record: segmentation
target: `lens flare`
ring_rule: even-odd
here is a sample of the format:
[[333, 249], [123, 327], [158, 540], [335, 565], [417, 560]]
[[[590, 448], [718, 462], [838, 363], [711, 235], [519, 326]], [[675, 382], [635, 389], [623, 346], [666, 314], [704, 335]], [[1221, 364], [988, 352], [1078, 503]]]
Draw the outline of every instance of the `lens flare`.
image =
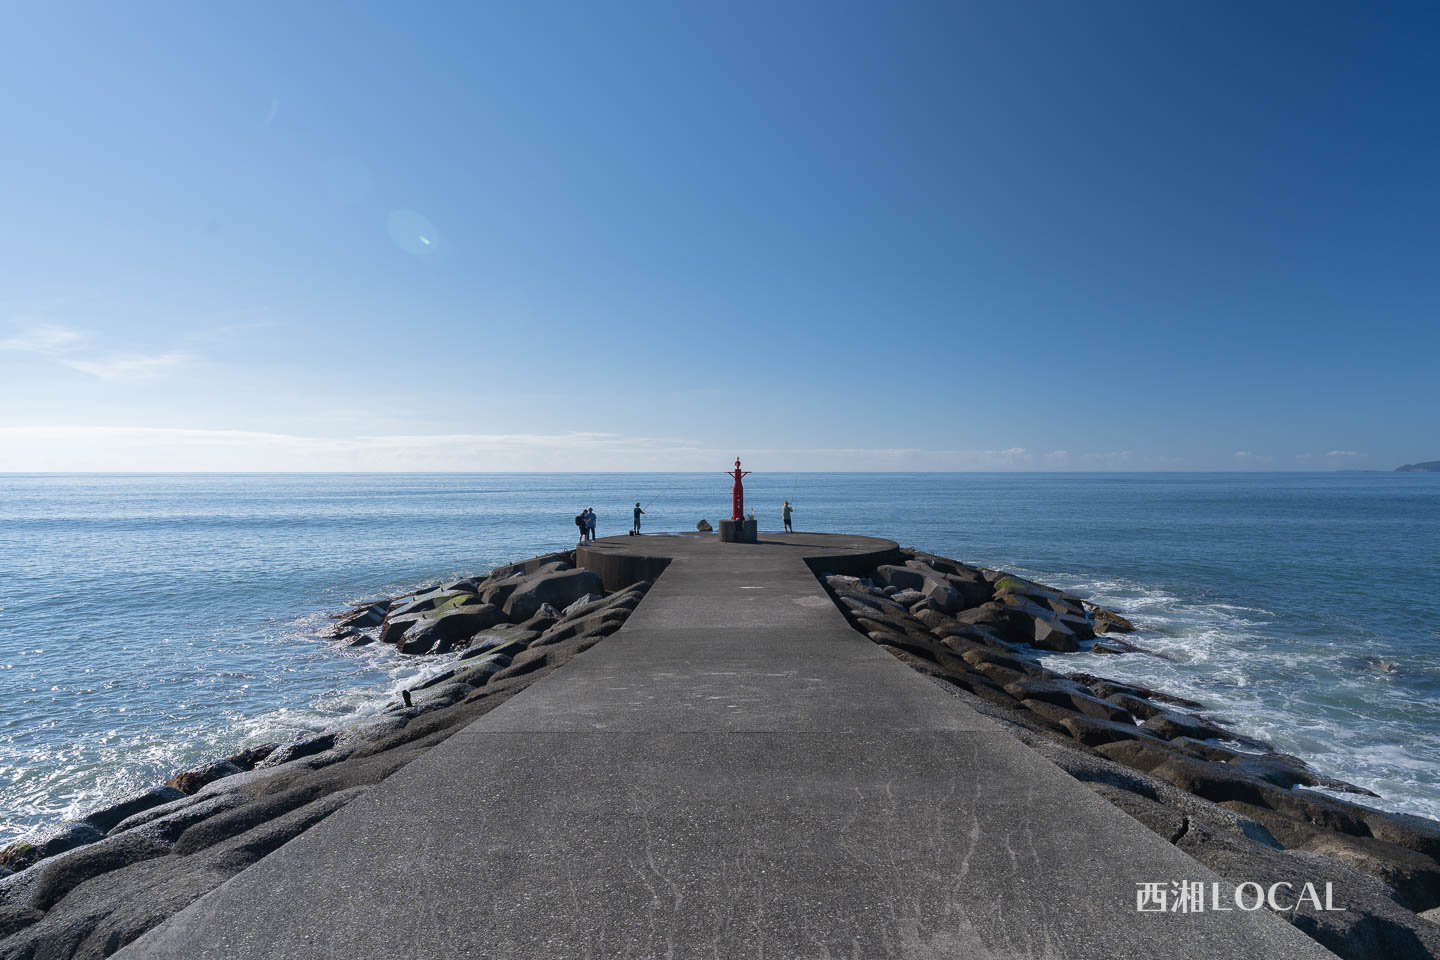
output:
[[387, 219], [387, 230], [391, 239], [405, 252], [418, 256], [426, 256], [434, 253], [439, 244], [438, 232], [434, 224], [422, 214], [410, 209], [400, 209], [392, 212]]

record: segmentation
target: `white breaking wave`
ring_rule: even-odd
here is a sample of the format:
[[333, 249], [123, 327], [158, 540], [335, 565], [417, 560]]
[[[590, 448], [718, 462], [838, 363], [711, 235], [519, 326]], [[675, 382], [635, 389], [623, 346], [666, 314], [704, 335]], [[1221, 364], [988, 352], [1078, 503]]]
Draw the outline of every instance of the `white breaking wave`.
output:
[[[1276, 750], [1301, 757], [1317, 772], [1376, 792], [1379, 799], [1326, 790], [1317, 791], [1385, 810], [1440, 819], [1440, 735], [1398, 706], [1393, 680], [1401, 658], [1356, 652], [1335, 637], [1287, 636], [1288, 625], [1272, 611], [1258, 606], [1186, 597], [1154, 585], [1114, 578], [1090, 578], [1014, 567], [1015, 572], [1070, 591], [1123, 613], [1140, 628], [1125, 638], [1158, 655], [1045, 654], [1041, 659], [1048, 668], [1063, 672], [1085, 672], [1142, 685], [1204, 703], [1206, 713], [1238, 733], [1273, 745]], [[1337, 624], [1337, 635], [1352, 628]], [[1350, 663], [1358, 657], [1366, 667]]]

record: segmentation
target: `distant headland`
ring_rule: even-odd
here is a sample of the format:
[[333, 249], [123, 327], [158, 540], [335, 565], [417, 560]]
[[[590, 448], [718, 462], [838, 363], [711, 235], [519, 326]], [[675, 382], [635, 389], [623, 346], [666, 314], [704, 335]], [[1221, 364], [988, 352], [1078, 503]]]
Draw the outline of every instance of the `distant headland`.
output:
[[1407, 464], [1396, 468], [1395, 472], [1411, 472], [1434, 473], [1440, 473], [1440, 460], [1421, 462], [1411, 464]]

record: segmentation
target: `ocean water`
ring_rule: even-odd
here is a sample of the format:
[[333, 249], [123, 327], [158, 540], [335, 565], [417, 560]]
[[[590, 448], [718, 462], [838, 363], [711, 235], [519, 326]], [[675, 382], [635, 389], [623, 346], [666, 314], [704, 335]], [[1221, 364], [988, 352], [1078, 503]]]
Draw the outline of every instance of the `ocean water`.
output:
[[[647, 530], [679, 530], [728, 514], [729, 480], [715, 475], [0, 475], [0, 842], [246, 745], [298, 734], [379, 709], [389, 697], [445, 661], [402, 656], [378, 645], [353, 650], [315, 638], [326, 616], [355, 602], [487, 570], [495, 564], [574, 545], [573, 515], [593, 505], [601, 536], [625, 532], [635, 500], [647, 503]], [[767, 528], [778, 528], [781, 500], [794, 501], [796, 529], [865, 533], [1069, 588], [1125, 612], [1143, 628], [1132, 638], [1158, 655], [1055, 655], [1050, 665], [1129, 679], [1200, 700], [1234, 727], [1382, 795], [1384, 808], [1440, 817], [1440, 476], [1417, 474], [757, 474], [746, 479], [747, 499]]]

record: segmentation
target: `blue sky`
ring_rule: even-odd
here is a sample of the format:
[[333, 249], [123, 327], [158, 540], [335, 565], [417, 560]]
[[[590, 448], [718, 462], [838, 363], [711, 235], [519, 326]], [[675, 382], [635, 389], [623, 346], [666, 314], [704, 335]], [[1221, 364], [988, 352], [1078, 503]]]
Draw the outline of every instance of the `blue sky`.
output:
[[822, 4], [23, 4], [7, 7], [0, 47], [0, 470], [130, 469], [569, 470], [721, 468], [738, 453], [761, 469], [1380, 469], [1440, 455], [1440, 123], [1440, 8], [1432, 4]]

